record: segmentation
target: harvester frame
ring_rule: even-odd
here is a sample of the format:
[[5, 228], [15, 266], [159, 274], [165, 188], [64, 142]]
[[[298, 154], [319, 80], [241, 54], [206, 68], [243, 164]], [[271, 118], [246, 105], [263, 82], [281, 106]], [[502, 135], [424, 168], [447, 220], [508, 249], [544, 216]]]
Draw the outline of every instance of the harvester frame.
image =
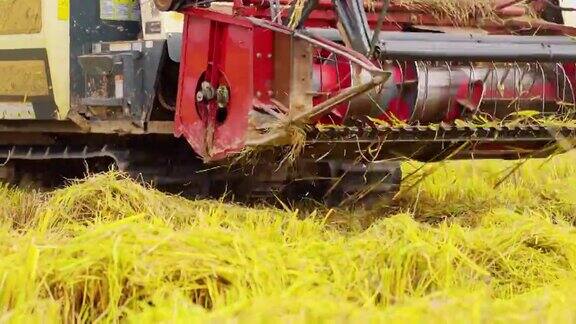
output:
[[[163, 19], [172, 14], [155, 11], [150, 2], [141, 1], [143, 18], [103, 19], [101, 0], [99, 9], [80, 0], [71, 0], [69, 10], [69, 52], [69, 74], [69, 98], [53, 89], [62, 89], [62, 78], [53, 78], [59, 69], [53, 54], [45, 57], [46, 91], [29, 97], [25, 88], [5, 97], [16, 106], [34, 107], [29, 117], [0, 119], [0, 157], [6, 158], [3, 177], [14, 184], [31, 175], [44, 181], [59, 172], [77, 170], [67, 166], [70, 161], [85, 161], [96, 170], [106, 170], [111, 163], [132, 175], [162, 186], [174, 186], [179, 192], [186, 183], [192, 195], [215, 195], [230, 190], [247, 197], [271, 197], [283, 192], [300, 199], [305, 195], [338, 203], [357, 196], [386, 196], [398, 190], [401, 178], [398, 160], [410, 158], [426, 161], [447, 159], [543, 157], [570, 149], [576, 133], [573, 110], [576, 102], [576, 45], [570, 37], [576, 35], [576, 28], [563, 23], [561, 8], [534, 0], [532, 6], [519, 6], [517, 1], [498, 1], [491, 17], [463, 17], [459, 21], [384, 1], [367, 9], [361, 0], [268, 1], [240, 0], [221, 2], [155, 0], [161, 10], [178, 10], [183, 16], [183, 33], [166, 31]], [[0, 61], [17, 62], [22, 50], [0, 51]], [[237, 162], [249, 156], [260, 156], [250, 160], [252, 167]], [[58, 28], [65, 26], [58, 7]], [[480, 115], [482, 122], [462, 122]], [[531, 110], [536, 110], [542, 120], [532, 119]], [[59, 171], [48, 172], [51, 161]]]

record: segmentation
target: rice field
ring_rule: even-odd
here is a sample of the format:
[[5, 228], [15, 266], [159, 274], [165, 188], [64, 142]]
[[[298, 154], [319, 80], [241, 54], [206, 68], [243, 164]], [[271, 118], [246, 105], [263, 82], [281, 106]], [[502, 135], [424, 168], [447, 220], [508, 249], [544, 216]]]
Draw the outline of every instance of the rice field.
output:
[[87, 322], [253, 322], [416, 322], [573, 322], [576, 318], [576, 156], [573, 152], [547, 160], [533, 160], [525, 163], [498, 161], [447, 162], [427, 165], [405, 163], [407, 179], [393, 206], [382, 206], [366, 211], [318, 210], [314, 211], [282, 210], [269, 207], [250, 208], [214, 201], [192, 201], [154, 191], [114, 173], [95, 175], [50, 193], [25, 192], [5, 187], [0, 188], [0, 322], [16, 323]]

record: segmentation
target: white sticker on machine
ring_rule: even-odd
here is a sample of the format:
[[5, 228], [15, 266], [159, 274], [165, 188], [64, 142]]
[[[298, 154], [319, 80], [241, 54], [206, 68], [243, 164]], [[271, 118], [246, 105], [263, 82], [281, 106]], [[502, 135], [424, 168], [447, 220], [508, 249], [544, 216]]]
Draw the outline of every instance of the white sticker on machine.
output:
[[19, 119], [35, 119], [35, 112], [32, 103], [14, 102], [0, 102], [0, 119], [18, 120]]
[[140, 8], [139, 1], [135, 0], [100, 0], [100, 17], [102, 20], [125, 21], [140, 21]]

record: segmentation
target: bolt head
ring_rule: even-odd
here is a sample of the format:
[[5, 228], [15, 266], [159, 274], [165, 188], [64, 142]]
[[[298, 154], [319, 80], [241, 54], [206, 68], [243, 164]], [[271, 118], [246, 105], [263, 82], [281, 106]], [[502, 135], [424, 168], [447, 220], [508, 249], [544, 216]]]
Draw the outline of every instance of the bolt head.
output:
[[203, 81], [201, 84], [201, 90], [205, 92], [207, 91], [211, 91], [212, 87], [210, 83], [206, 81]]
[[201, 85], [201, 90], [203, 94], [203, 99], [208, 101], [213, 99], [215, 95], [215, 90], [211, 84], [207, 81], [203, 81]]

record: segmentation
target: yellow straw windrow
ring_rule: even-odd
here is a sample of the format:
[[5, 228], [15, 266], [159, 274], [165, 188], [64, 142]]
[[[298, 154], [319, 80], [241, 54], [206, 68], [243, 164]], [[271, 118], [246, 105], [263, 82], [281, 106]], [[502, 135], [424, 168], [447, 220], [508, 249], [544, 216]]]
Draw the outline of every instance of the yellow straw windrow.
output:
[[[36, 193], [3, 188], [0, 220], [0, 322], [84, 322], [97, 320], [106, 322], [275, 321], [292, 322], [311, 321], [472, 321], [555, 322], [572, 320], [576, 314], [572, 306], [576, 300], [572, 291], [576, 286], [576, 233], [574, 229], [576, 210], [576, 167], [573, 153], [543, 161], [529, 161], [518, 167], [511, 162], [447, 162], [429, 165], [405, 165], [407, 180], [391, 211], [387, 206], [361, 212], [340, 210], [286, 211], [266, 207], [250, 208], [220, 202], [194, 201], [164, 194], [135, 182], [118, 173], [95, 175], [50, 193]], [[510, 168], [517, 171], [507, 177]]]

